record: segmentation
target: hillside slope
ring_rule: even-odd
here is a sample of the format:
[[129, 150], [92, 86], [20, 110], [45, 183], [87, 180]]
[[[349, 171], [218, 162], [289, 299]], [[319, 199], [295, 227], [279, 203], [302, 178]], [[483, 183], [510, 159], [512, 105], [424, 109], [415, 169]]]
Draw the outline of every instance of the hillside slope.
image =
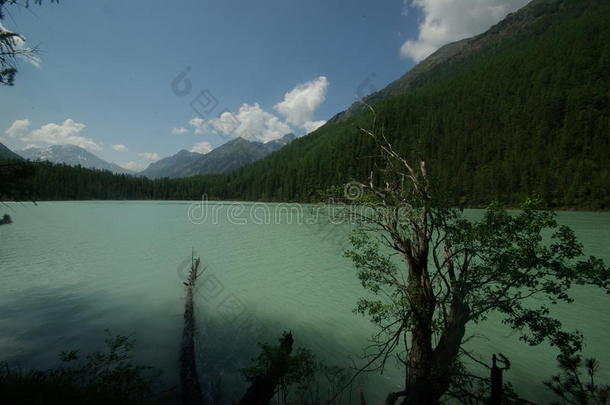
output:
[[11, 159], [22, 160], [23, 158], [19, 155], [12, 151], [7, 147], [1, 143], [0, 144], [0, 159]]
[[[610, 208], [610, 135], [610, 43], [610, 3], [602, 0], [536, 0], [477, 37], [447, 46], [414, 69], [415, 74], [408, 75], [368, 99], [375, 107], [378, 132], [382, 130], [402, 153], [412, 158], [421, 155], [427, 159], [439, 188], [457, 202], [472, 206], [498, 199], [512, 204], [528, 194], [539, 193], [554, 207]], [[358, 126], [372, 128], [372, 115], [352, 108], [315, 132], [292, 143], [278, 153], [221, 178], [209, 178], [205, 183], [207, 193], [219, 198], [308, 201], [315, 191], [353, 179], [364, 179], [373, 167], [372, 144], [359, 133]]]

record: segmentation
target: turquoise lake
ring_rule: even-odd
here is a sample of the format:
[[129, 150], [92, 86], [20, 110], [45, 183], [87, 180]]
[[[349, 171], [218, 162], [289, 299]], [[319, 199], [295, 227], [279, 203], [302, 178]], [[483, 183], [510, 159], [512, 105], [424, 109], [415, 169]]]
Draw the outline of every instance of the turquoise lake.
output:
[[[134, 334], [136, 359], [164, 370], [163, 379], [168, 386], [176, 385], [179, 341], [182, 333], [183, 283], [193, 248], [207, 268], [196, 296], [202, 372], [222, 376], [225, 385], [241, 388], [238, 369], [248, 365], [257, 352], [256, 342], [275, 342], [284, 330], [292, 330], [296, 345], [309, 348], [329, 365], [350, 366], [352, 358], [356, 363], [374, 329], [367, 320], [351, 312], [363, 292], [351, 262], [342, 256], [349, 226], [301, 221], [296, 213], [299, 205], [210, 203], [211, 211], [204, 217], [191, 202], [44, 202], [37, 204], [13, 204], [0, 211], [9, 213], [15, 223], [0, 228], [0, 358], [25, 366], [46, 367], [57, 365], [59, 351], [78, 348], [85, 352], [101, 348], [105, 328], [116, 334]], [[468, 333], [481, 335], [468, 345], [486, 355], [501, 352], [509, 357], [513, 365], [506, 375], [524, 395], [537, 399], [549, 398], [541, 382], [555, 373], [555, 351], [548, 347], [527, 347], [493, 316], [483, 324], [471, 327]], [[575, 304], [555, 307], [555, 313], [568, 329], [579, 329], [586, 336], [585, 354], [599, 358], [605, 380], [609, 381], [610, 296], [591, 288], [574, 288]], [[575, 230], [586, 251], [610, 263], [610, 213], [560, 212], [557, 219]], [[391, 363], [383, 375], [369, 375], [361, 383], [372, 403], [378, 403], [388, 391], [401, 389], [402, 375]], [[480, 215], [479, 210], [466, 211], [467, 216]]]

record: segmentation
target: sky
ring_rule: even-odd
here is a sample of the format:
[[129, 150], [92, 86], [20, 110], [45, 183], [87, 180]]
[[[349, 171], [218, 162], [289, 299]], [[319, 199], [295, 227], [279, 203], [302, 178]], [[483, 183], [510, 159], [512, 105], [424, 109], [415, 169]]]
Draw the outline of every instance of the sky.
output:
[[43, 0], [42, 6], [7, 6], [0, 28], [24, 35], [21, 47], [38, 47], [37, 57], [20, 61], [14, 87], [0, 86], [0, 141], [13, 150], [57, 144], [75, 144], [128, 169], [141, 170], [152, 162], [184, 149], [205, 153], [237, 136], [264, 143], [292, 132], [299, 136], [309, 133], [354, 102], [394, 81], [444, 44], [481, 33], [507, 15], [525, 5], [530, 0], [261, 0], [257, 1], [233, 0], [61, 0], [58, 4]]

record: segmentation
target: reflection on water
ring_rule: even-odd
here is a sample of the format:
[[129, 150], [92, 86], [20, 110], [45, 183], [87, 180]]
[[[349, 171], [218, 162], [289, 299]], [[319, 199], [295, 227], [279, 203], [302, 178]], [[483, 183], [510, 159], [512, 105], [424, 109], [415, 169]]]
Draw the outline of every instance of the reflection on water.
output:
[[[373, 330], [367, 321], [351, 313], [356, 301], [363, 293], [350, 263], [340, 255], [348, 227], [285, 222], [231, 224], [222, 214], [217, 224], [195, 224], [187, 218], [189, 203], [171, 202], [63, 202], [42, 203], [38, 206], [14, 206], [13, 225], [0, 227], [0, 358], [40, 367], [56, 365], [60, 350], [79, 348], [86, 351], [100, 348], [106, 327], [116, 334], [136, 334], [135, 356], [143, 362], [163, 369], [166, 384], [175, 385], [177, 377], [178, 345], [181, 332], [184, 265], [194, 247], [207, 267], [205, 281], [195, 293], [199, 319], [198, 343], [204, 373], [220, 374], [224, 383], [242, 392], [238, 369], [247, 366], [257, 352], [256, 341], [275, 342], [284, 330], [292, 330], [298, 346], [308, 347], [328, 364], [349, 365], [359, 356]], [[507, 376], [523, 391], [539, 397], [543, 389], [540, 382], [554, 372], [554, 352], [547, 347], [525, 348], [498, 320], [493, 318], [469, 331], [486, 336], [470, 344], [484, 353], [502, 352], [510, 357], [513, 367]], [[560, 316], [568, 327], [581, 329], [587, 338], [587, 352], [602, 358], [607, 355], [605, 341], [610, 329], [607, 297], [595, 291], [575, 289], [576, 305], [560, 307]], [[598, 255], [609, 262], [610, 214], [584, 213], [560, 213], [560, 221], [573, 227], [590, 254]], [[389, 391], [400, 388], [402, 374], [392, 367], [382, 375], [369, 375], [365, 388], [371, 400], [377, 402]]]

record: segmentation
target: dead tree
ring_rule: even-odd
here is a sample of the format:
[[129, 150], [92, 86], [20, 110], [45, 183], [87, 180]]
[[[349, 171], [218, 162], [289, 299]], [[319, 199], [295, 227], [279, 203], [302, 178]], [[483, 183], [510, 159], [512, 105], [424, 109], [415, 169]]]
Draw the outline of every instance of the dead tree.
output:
[[193, 291], [198, 277], [204, 271], [199, 271], [200, 259], [192, 256], [190, 272], [187, 281], [184, 283], [186, 287], [186, 293], [184, 315], [184, 325], [180, 353], [180, 380], [182, 403], [185, 405], [208, 405], [204, 397], [199, 380], [196, 364], [194, 335], [196, 330], [193, 297]]

